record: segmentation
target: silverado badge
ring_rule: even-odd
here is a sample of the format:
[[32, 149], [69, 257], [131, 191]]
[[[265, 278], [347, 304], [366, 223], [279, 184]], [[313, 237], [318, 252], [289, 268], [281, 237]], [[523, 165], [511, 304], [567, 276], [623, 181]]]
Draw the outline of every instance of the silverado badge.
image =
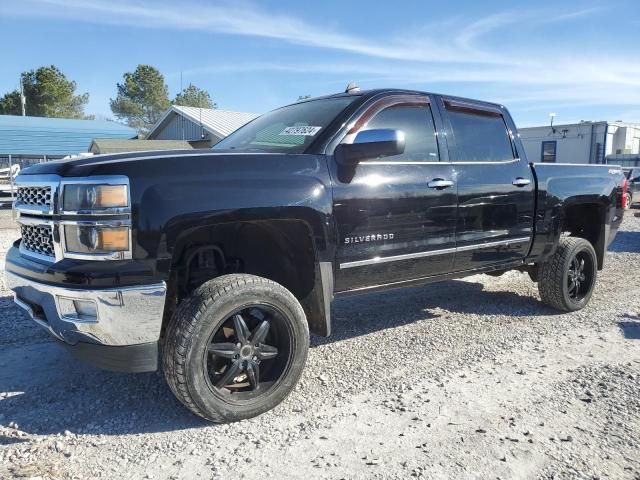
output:
[[348, 244], [371, 242], [377, 241], [390, 240], [394, 239], [394, 233], [386, 233], [384, 234], [374, 234], [363, 236], [359, 236], [345, 237], [344, 242], [345, 245]]

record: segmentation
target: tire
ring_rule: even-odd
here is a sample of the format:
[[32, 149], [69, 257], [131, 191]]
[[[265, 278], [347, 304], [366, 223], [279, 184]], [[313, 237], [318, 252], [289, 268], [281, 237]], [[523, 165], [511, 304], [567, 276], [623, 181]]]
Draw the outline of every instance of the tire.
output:
[[537, 265], [532, 265], [531, 267], [526, 270], [531, 280], [536, 284], [539, 280], [539, 266]]
[[630, 209], [633, 201], [631, 193], [626, 192], [628, 193], [624, 194], [626, 195], [626, 200], [625, 209]]
[[[558, 310], [566, 312], [580, 310], [588, 304], [594, 289], [597, 277], [597, 259], [595, 251], [591, 243], [584, 239], [576, 237], [561, 237], [555, 253], [548, 261], [539, 265], [539, 277], [538, 286], [540, 297], [544, 303]], [[573, 282], [574, 278], [578, 278], [578, 286]], [[579, 265], [583, 265], [580, 271]]]
[[[291, 292], [271, 280], [247, 274], [234, 274], [218, 277], [203, 284], [179, 305], [167, 328], [163, 360], [164, 375], [170, 388], [179, 401], [195, 414], [214, 422], [227, 423], [257, 416], [273, 408], [284, 400], [298, 382], [305, 365], [309, 346], [309, 331], [305, 314], [300, 304]], [[266, 323], [266, 333], [258, 333]], [[244, 324], [238, 324], [238, 315]]]

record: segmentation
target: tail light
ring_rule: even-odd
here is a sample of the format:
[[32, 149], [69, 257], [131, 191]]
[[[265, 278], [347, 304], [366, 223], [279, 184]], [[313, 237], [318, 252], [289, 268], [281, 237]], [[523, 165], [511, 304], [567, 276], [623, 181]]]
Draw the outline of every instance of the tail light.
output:
[[629, 206], [627, 204], [628, 196], [627, 198], [628, 184], [629, 183], [627, 178], [624, 178], [622, 185], [622, 189], [621, 208], [626, 210]]

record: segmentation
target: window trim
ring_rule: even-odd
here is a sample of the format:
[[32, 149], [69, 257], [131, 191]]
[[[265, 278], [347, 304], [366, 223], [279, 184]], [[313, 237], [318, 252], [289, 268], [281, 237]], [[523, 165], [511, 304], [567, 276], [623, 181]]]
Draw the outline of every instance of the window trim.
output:
[[349, 122], [346, 128], [346, 132], [342, 137], [335, 145], [346, 143], [352, 143], [355, 137], [365, 124], [379, 113], [389, 108], [410, 106], [419, 107], [429, 107], [429, 109], [436, 139], [436, 145], [438, 152], [438, 161], [391, 161], [382, 159], [362, 161], [358, 165], [411, 165], [440, 164], [444, 162], [442, 150], [443, 148], [439, 141], [438, 124], [436, 118], [437, 112], [435, 112], [430, 98], [425, 95], [398, 94], [396, 95], [387, 95], [381, 98], [376, 99], [370, 104], [364, 106], [363, 110], [355, 115], [355, 119]]
[[431, 101], [427, 96], [419, 95], [389, 95], [376, 100], [370, 105], [365, 108], [350, 125], [346, 134], [339, 143], [345, 143], [345, 139], [351, 135], [357, 134], [363, 126], [367, 122], [381, 111], [391, 107], [400, 106], [422, 106], [426, 105], [431, 106]]
[[[549, 140], [545, 141], [541, 141], [541, 152], [540, 159], [541, 163], [557, 163], [557, 140]], [[545, 156], [545, 152], [544, 154], [545, 148], [545, 144], [551, 144], [554, 146], [553, 153], [553, 161], [549, 162], [545, 162], [544, 158]]]
[[487, 104], [481, 105], [470, 102], [466, 102], [450, 99], [443, 99], [446, 111], [456, 111], [479, 115], [497, 117], [503, 117], [503, 113], [499, 107]]
[[[442, 114], [446, 123], [448, 132], [448, 137], [453, 137], [453, 142], [448, 138], [449, 162], [453, 164], [482, 164], [487, 165], [513, 163], [521, 160], [515, 140], [515, 134], [511, 129], [503, 110], [502, 106], [484, 103], [478, 103], [450, 98], [441, 97], [442, 103]], [[459, 148], [449, 111], [465, 113], [472, 115], [499, 118], [501, 119], [504, 126], [507, 137], [511, 146], [512, 158], [501, 160], [493, 160], [471, 161], [458, 158]]]

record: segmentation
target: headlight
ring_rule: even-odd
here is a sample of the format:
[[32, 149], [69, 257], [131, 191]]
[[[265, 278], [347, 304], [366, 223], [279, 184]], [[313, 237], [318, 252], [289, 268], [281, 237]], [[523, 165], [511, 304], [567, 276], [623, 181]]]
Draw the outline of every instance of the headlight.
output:
[[115, 208], [123, 208], [128, 206], [128, 190], [127, 185], [101, 185], [79, 184], [68, 184], [64, 186], [63, 210], [73, 212], [73, 211], [96, 210]]
[[89, 254], [102, 254], [117, 252], [125, 252], [129, 250], [129, 227], [125, 226], [112, 227], [100, 226], [68, 225], [64, 227], [66, 252], [72, 253]]

